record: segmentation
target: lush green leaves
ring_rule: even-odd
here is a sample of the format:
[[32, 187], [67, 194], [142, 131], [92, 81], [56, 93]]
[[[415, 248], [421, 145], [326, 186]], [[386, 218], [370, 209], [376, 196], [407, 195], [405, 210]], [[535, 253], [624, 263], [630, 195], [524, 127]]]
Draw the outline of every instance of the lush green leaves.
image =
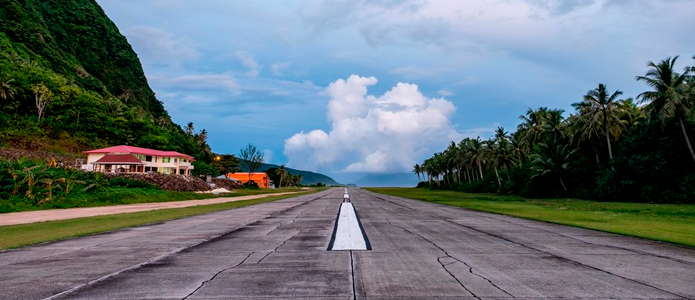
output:
[[[94, 1], [70, 1], [0, 0], [0, 146], [49, 150], [74, 153], [92, 148], [123, 144], [183, 152], [208, 163], [212, 158], [205, 131], [187, 133], [171, 121], [161, 102], [157, 100], [148, 85], [138, 58], [126, 40]], [[42, 101], [51, 100], [39, 107], [38, 95], [45, 95]]]

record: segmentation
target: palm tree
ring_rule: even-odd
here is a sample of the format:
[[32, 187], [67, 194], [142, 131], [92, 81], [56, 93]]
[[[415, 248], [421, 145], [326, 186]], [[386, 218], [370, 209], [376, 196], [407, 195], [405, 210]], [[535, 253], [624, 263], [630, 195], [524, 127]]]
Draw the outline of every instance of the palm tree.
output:
[[420, 182], [420, 178], [421, 168], [419, 164], [415, 164], [413, 168], [413, 173], [416, 174], [417, 178], [418, 178], [418, 182]]
[[287, 172], [286, 169], [285, 165], [281, 165], [278, 170], [278, 171], [280, 174], [280, 181], [278, 186], [279, 188], [282, 187], [282, 184], [284, 176], [286, 173]]
[[485, 148], [479, 137], [475, 139], [471, 139], [468, 148], [468, 152], [470, 156], [472, 162], [476, 164], [478, 169], [481, 181], [483, 179], [483, 175], [482, 164], [485, 162], [486, 158]]
[[523, 133], [520, 142], [528, 146], [529, 149], [533, 149], [534, 145], [539, 141], [542, 130], [542, 125], [546, 116], [548, 112], [548, 107], [541, 107], [536, 110], [535, 111], [529, 107], [525, 115], [520, 115], [519, 117], [523, 122], [518, 126], [517, 130]]
[[13, 79], [2, 78], [1, 80], [0, 78], [0, 99], [1, 97], [4, 101], [5, 100], [9, 98], [13, 98], [16, 92], [16, 88], [12, 85]]
[[491, 145], [492, 163], [496, 173], [498, 179], [498, 183], [501, 190], [502, 186], [498, 170], [498, 168], [504, 169], [507, 173], [507, 179], [510, 180], [509, 171], [511, 167], [514, 163], [513, 154], [514, 150], [509, 140], [508, 134], [503, 127], [498, 127], [495, 132], [495, 137]]
[[537, 150], [537, 152], [531, 155], [532, 163], [532, 168], [536, 173], [532, 178], [543, 176], [547, 174], [554, 174], [559, 180], [564, 191], [567, 192], [567, 189], [562, 178], [562, 172], [569, 169], [570, 163], [577, 150], [571, 147], [570, 143], [562, 143], [559, 141], [555, 140], [550, 143], [539, 143]]
[[641, 122], [644, 118], [644, 113], [642, 109], [635, 103], [633, 98], [628, 98], [620, 102], [620, 110], [621, 114], [619, 118], [622, 124], [627, 128], [631, 128]]
[[588, 91], [582, 102], [573, 103], [572, 106], [578, 111], [580, 120], [582, 119], [583, 127], [580, 131], [580, 139], [585, 140], [590, 140], [594, 137], [600, 134], [605, 135], [608, 149], [609, 159], [613, 159], [611, 140], [610, 135], [611, 131], [618, 131], [621, 124], [619, 117], [621, 110], [620, 102], [617, 98], [622, 95], [622, 91], [617, 90], [611, 94], [607, 89], [605, 84], [600, 83], [598, 88]]
[[678, 56], [660, 61], [657, 65], [650, 61], [648, 65], [651, 69], [647, 72], [645, 76], [636, 76], [637, 81], [643, 81], [654, 90], [644, 92], [639, 95], [640, 103], [649, 103], [645, 108], [650, 119], [659, 118], [664, 125], [667, 120], [674, 118], [678, 120], [684, 138], [689, 151], [695, 162], [695, 152], [692, 147], [685, 126], [684, 119], [693, 118], [693, 103], [687, 83], [691, 69], [687, 67], [682, 75], [674, 71], [674, 66]]

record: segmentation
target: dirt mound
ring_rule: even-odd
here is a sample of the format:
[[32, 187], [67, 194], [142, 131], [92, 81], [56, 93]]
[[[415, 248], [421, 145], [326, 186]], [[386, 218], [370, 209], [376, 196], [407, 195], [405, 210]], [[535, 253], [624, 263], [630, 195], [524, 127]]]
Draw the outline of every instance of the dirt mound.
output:
[[238, 182], [226, 179], [217, 178], [213, 178], [212, 181], [217, 187], [224, 188], [231, 191], [232, 190], [241, 188], [241, 184]]
[[173, 175], [153, 173], [144, 174], [134, 173], [107, 173], [107, 176], [112, 177], [123, 177], [148, 183], [157, 186], [163, 190], [167, 190], [183, 192], [208, 191], [212, 188], [203, 180], [197, 177], [180, 175]]

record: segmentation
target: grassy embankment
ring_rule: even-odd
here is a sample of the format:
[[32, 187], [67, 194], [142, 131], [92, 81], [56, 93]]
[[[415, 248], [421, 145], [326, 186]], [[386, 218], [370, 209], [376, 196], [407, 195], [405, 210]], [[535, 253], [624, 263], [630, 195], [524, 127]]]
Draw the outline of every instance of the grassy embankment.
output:
[[[94, 234], [107, 231], [187, 217], [223, 210], [231, 209], [314, 193], [325, 189], [317, 188], [304, 192], [295, 194], [272, 196], [258, 199], [182, 208], [157, 210], [133, 213], [82, 218], [66, 220], [7, 226], [0, 226], [0, 250], [15, 248], [27, 245], [70, 238]], [[262, 194], [261, 190], [250, 191], [246, 190], [247, 195], [254, 194]]]
[[234, 197], [288, 192], [299, 192], [302, 188], [263, 189], [238, 189], [228, 193], [215, 195], [208, 193], [180, 192], [162, 190], [150, 188], [123, 188], [119, 187], [110, 189], [106, 192], [91, 195], [82, 199], [65, 204], [61, 203], [61, 207], [53, 207], [49, 205], [45, 205], [40, 207], [28, 207], [24, 210], [38, 210], [56, 208], [91, 207], [116, 205], [145, 203], [149, 203], [206, 199], [221, 197]]
[[515, 196], [506, 196], [490, 194], [475, 194], [452, 191], [441, 191], [411, 188], [369, 188], [368, 190], [379, 193], [488, 212], [598, 230], [608, 232], [691, 246], [695, 246], [695, 205], [689, 204], [657, 204], [606, 202], [600, 202], [575, 199], [532, 199]]

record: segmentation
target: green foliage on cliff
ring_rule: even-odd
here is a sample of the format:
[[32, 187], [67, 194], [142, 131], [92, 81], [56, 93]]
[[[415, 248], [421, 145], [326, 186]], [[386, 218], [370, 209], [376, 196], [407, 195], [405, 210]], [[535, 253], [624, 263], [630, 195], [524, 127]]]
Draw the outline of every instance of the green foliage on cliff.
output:
[[[122, 144], [166, 150], [174, 150], [193, 155], [199, 160], [210, 161], [212, 156], [204, 129], [201, 133], [187, 132], [174, 123], [147, 83], [139, 59], [123, 35], [94, 0], [0, 0], [0, 146], [7, 146], [63, 152], [76, 152], [90, 148]], [[42, 84], [49, 89], [44, 93], [36, 87]]]

